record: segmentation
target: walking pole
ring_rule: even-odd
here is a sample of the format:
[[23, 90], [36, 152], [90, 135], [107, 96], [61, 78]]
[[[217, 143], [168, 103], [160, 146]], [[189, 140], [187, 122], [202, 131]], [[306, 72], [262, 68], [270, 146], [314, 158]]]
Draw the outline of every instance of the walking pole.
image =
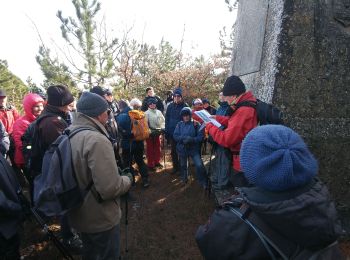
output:
[[165, 140], [166, 142], [165, 138], [165, 134], [163, 132], [163, 157], [164, 169], [164, 173], [166, 173], [166, 157], [165, 144]]
[[125, 251], [127, 255], [128, 252], [128, 194], [127, 192], [125, 199], [125, 244], [126, 242]]
[[212, 157], [214, 149], [214, 144], [212, 144], [210, 155], [209, 164], [209, 168], [207, 176], [207, 180], [208, 192], [208, 198], [210, 198], [212, 186], [211, 180], [210, 176], [211, 178], [211, 167]]

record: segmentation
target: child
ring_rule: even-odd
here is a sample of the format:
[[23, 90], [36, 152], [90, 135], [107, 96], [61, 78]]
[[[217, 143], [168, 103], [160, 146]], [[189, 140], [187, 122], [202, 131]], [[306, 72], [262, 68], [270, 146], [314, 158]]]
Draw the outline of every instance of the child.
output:
[[165, 119], [163, 115], [160, 110], [156, 109], [157, 99], [155, 98], [149, 98], [147, 101], [148, 109], [145, 113], [148, 124], [151, 131], [150, 136], [146, 141], [147, 147], [146, 152], [148, 168], [151, 170], [155, 170], [155, 166], [160, 168], [164, 167], [160, 163], [160, 136], [165, 126]]
[[181, 110], [180, 114], [183, 119], [177, 125], [174, 132], [173, 137], [177, 143], [176, 149], [179, 156], [180, 161], [181, 173], [181, 178], [184, 183], [187, 183], [188, 179], [188, 173], [187, 158], [191, 157], [195, 166], [196, 170], [197, 180], [203, 188], [207, 189], [207, 180], [206, 171], [202, 160], [200, 156], [200, 146], [204, 135], [203, 131], [200, 131], [200, 124], [197, 122], [192, 120], [192, 113], [190, 108], [186, 107]]

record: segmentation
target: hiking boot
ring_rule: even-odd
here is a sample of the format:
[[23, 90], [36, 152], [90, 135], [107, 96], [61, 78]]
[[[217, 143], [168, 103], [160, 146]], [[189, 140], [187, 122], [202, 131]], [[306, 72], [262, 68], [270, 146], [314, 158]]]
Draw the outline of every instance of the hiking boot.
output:
[[144, 188], [148, 188], [150, 185], [148, 179], [144, 179], [146, 180], [143, 180], [143, 186]]
[[76, 233], [75, 235], [68, 239], [63, 239], [63, 243], [66, 248], [73, 253], [80, 254], [82, 253], [83, 245], [82, 241], [78, 235]]

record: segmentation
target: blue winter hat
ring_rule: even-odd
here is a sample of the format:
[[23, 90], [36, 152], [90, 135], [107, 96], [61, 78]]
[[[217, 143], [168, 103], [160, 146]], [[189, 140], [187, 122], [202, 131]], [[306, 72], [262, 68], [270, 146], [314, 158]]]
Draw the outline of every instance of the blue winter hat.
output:
[[182, 89], [180, 88], [176, 88], [173, 93], [174, 97], [176, 95], [180, 95], [182, 98]]
[[243, 141], [240, 153], [240, 163], [245, 176], [250, 183], [267, 190], [274, 191], [282, 191], [303, 186], [311, 181], [318, 171], [318, 163], [307, 147], [302, 138], [295, 132], [291, 129], [287, 127], [279, 125], [264, 125], [256, 128], [249, 132]]
[[192, 112], [190, 108], [189, 107], [185, 107], [181, 109], [183, 110], [180, 111], [180, 115], [181, 117], [186, 115], [190, 115], [191, 117], [192, 113]]

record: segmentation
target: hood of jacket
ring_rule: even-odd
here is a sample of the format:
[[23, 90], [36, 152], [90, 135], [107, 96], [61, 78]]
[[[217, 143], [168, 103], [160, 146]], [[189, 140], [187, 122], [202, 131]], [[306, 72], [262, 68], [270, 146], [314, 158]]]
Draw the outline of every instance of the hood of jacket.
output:
[[279, 233], [295, 243], [307, 248], [316, 248], [323, 247], [336, 240], [342, 231], [341, 225], [337, 215], [335, 206], [325, 185], [315, 178], [312, 182], [305, 186], [297, 189], [280, 192], [270, 192], [256, 187], [240, 189], [242, 196], [256, 214], [271, 227]]
[[44, 101], [39, 95], [32, 93], [30, 93], [26, 95], [23, 100], [23, 105], [25, 113], [29, 120], [31, 122], [35, 120], [36, 116], [34, 116], [32, 112], [32, 108], [37, 104], [39, 103], [43, 103], [44, 105]]

